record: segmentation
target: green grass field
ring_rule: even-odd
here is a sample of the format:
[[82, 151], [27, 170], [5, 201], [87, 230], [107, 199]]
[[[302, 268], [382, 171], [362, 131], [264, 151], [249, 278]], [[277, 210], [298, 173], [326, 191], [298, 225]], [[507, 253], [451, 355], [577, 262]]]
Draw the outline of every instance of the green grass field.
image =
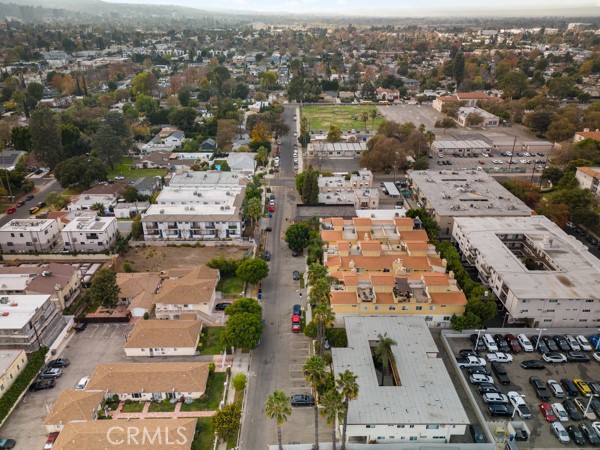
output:
[[244, 287], [244, 281], [234, 275], [235, 276], [221, 278], [217, 286], [217, 290], [222, 292], [223, 294], [237, 296], [243, 291]]
[[108, 179], [113, 178], [117, 176], [123, 176], [127, 178], [139, 178], [143, 177], [164, 176], [168, 173], [166, 169], [130, 169], [132, 164], [132, 158], [123, 158], [120, 163], [115, 165], [114, 169], [108, 172]]
[[214, 432], [212, 426], [212, 417], [199, 417], [196, 428], [196, 434], [194, 440], [192, 444], [192, 450], [211, 450], [214, 438]]
[[[338, 126], [344, 133], [352, 129], [364, 131], [365, 127], [365, 123], [359, 120], [360, 113], [364, 111], [369, 112], [376, 108], [373, 106], [362, 105], [360, 106], [308, 106], [302, 108], [302, 117], [307, 117], [310, 122], [310, 127], [311, 131], [319, 131], [328, 132], [330, 125]], [[381, 116], [375, 119], [374, 124], [375, 130], [385, 119]], [[370, 118], [367, 124], [367, 129], [372, 131], [373, 123]]]
[[200, 341], [202, 344], [200, 351], [200, 355], [214, 355], [218, 354], [224, 350], [223, 346], [220, 342], [220, 337], [224, 327], [209, 327], [207, 326], [202, 328], [202, 332], [203, 336]]

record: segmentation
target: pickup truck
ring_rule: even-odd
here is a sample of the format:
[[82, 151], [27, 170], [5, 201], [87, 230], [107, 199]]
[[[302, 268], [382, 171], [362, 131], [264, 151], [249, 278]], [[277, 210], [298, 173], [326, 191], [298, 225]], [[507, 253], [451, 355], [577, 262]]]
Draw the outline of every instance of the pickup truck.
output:
[[460, 369], [476, 366], [480, 366], [485, 367], [486, 363], [486, 359], [473, 356], [468, 356], [466, 357], [457, 357], [456, 360], [458, 365]]

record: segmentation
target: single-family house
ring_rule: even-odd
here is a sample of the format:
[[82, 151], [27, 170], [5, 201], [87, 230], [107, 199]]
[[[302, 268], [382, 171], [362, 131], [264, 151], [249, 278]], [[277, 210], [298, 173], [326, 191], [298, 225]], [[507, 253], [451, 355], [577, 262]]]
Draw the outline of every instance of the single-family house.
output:
[[237, 152], [233, 153], [230, 153], [227, 158], [227, 162], [232, 171], [244, 173], [250, 175], [254, 174], [256, 168], [255, 153]]
[[133, 185], [137, 190], [139, 195], [142, 195], [150, 197], [160, 190], [162, 186], [162, 178], [157, 176], [153, 177], [149, 177], [145, 177], [139, 178], [134, 181]]
[[101, 364], [97, 366], [89, 381], [86, 389], [90, 391], [99, 390], [104, 393], [105, 398], [111, 398], [116, 394], [121, 401], [129, 400], [138, 401], [161, 401], [165, 399], [178, 400], [185, 398], [198, 398], [205, 392], [209, 371], [209, 362], [166, 362], [164, 363], [111, 363]]
[[400, 98], [400, 93], [398, 90], [392, 89], [387, 89], [380, 87], [376, 89], [376, 96], [378, 100], [383, 101], [392, 101], [396, 100]]
[[181, 320], [177, 321], [161, 320], [138, 320], [123, 346], [125, 352], [127, 356], [144, 356], [148, 357], [159, 356], [194, 356], [196, 352], [202, 327], [202, 321], [198, 320]]
[[71, 423], [84, 423], [96, 420], [104, 397], [104, 392], [100, 390], [64, 390], [60, 394], [47, 417], [42, 423], [46, 429], [47, 433], [58, 432], [62, 432], [65, 426]]
[[119, 299], [121, 303], [127, 305], [133, 317], [143, 317], [145, 313], [150, 313], [154, 306], [156, 294], [161, 285], [162, 280], [159, 272], [140, 272], [138, 273], [117, 273], [117, 284], [120, 290], [119, 295]]
[[589, 139], [597, 141], [600, 141], [600, 129], [596, 129], [595, 131], [590, 130], [589, 128], [585, 128], [583, 131], [579, 131], [575, 133], [573, 140], [574, 143], [581, 141], [585, 139]]
[[200, 148], [201, 150], [206, 151], [214, 151], [216, 147], [216, 142], [213, 138], [208, 138], [201, 143]]
[[166, 169], [171, 165], [169, 164], [171, 152], [165, 151], [157, 151], [146, 154], [141, 155], [140, 159], [133, 162], [132, 167], [136, 169]]

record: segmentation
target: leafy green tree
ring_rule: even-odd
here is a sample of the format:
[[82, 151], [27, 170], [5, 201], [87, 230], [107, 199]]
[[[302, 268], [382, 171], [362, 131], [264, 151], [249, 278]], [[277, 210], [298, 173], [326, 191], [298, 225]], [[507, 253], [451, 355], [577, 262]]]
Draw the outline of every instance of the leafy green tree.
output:
[[341, 394], [335, 389], [329, 389], [325, 394], [320, 397], [319, 401], [322, 407], [321, 411], [321, 415], [325, 417], [327, 424], [332, 427], [332, 450], [336, 450], [336, 423], [343, 421], [344, 411], [344, 403]]
[[136, 96], [136, 100], [135, 104], [137, 111], [144, 114], [148, 117], [159, 112], [159, 106], [158, 101], [147, 95], [143, 94], [139, 94]]
[[115, 272], [107, 268], [101, 268], [93, 278], [88, 292], [93, 302], [101, 305], [107, 308], [113, 308], [119, 303], [119, 295], [120, 289], [117, 283]]
[[519, 98], [523, 96], [528, 87], [528, 79], [527, 74], [521, 71], [509, 71], [499, 79], [498, 82], [499, 87], [503, 90], [503, 96], [511, 101], [515, 97]]
[[384, 335], [378, 334], [378, 344], [374, 351], [374, 352], [382, 366], [382, 368], [384, 375], [389, 374], [389, 367], [391, 352], [391, 347], [398, 343], [386, 334], [388, 333], [384, 333]]
[[141, 220], [141, 215], [137, 213], [132, 222], [131, 236], [134, 240], [138, 240], [142, 238], [143, 236], [143, 226]]
[[32, 150], [38, 159], [49, 166], [52, 170], [63, 159], [61, 135], [58, 120], [55, 114], [48, 108], [42, 105], [37, 107], [31, 115], [30, 124]]
[[365, 110], [364, 110], [360, 113], [359, 118], [359, 120], [364, 123], [365, 130], [365, 134], [367, 131], [367, 123], [369, 120], [369, 112]]
[[225, 442], [237, 436], [239, 430], [241, 418], [241, 408], [238, 402], [234, 402], [226, 405], [215, 413], [212, 418], [212, 423], [214, 431], [222, 442]]
[[297, 224], [292, 224], [286, 231], [285, 236], [285, 240], [288, 245], [290, 249], [301, 253], [308, 244], [309, 233], [309, 229], [306, 225], [299, 223]]
[[359, 386], [356, 381], [358, 377], [352, 372], [348, 370], [342, 372], [336, 380], [336, 385], [344, 400], [344, 412], [342, 429], [341, 450], [345, 450], [347, 430], [347, 423], [349, 404], [350, 400], [357, 398], [359, 393]]
[[456, 86], [459, 88], [464, 79], [465, 73], [465, 60], [464, 55], [462, 51], [458, 51], [453, 59], [452, 64], [452, 75], [456, 82]]
[[[319, 386], [324, 383], [328, 375], [327, 369], [324, 361], [320, 356], [314, 355], [307, 359], [303, 367], [303, 372], [307, 380], [312, 386], [316, 398], [317, 392]], [[314, 409], [314, 419], [315, 441], [313, 448], [315, 450], [319, 450], [318, 421], [318, 404], [315, 400]]]
[[318, 205], [318, 200], [319, 191], [318, 182], [319, 172], [315, 170], [309, 169], [304, 176], [303, 181], [301, 196], [303, 203], [310, 205]]
[[260, 317], [262, 316], [262, 307], [258, 301], [253, 298], [249, 298], [245, 297], [237, 300], [230, 305], [225, 309], [225, 314], [230, 317], [238, 314], [245, 313], [254, 314]]
[[456, 122], [451, 118], [446, 116], [442, 118], [442, 119], [435, 122], [435, 128], [440, 128], [444, 130], [444, 135], [446, 131], [446, 130], [452, 128], [456, 128]]
[[247, 201], [245, 208], [245, 213], [244, 211], [245, 216], [251, 220], [252, 226], [255, 226], [257, 222], [263, 214], [263, 209], [264, 209], [262, 201], [260, 198], [254, 197]]
[[43, 92], [44, 88], [42, 84], [36, 82], [32, 82], [27, 85], [27, 94], [36, 101], [36, 102], [41, 100], [43, 96]]
[[236, 271], [236, 275], [241, 279], [249, 283], [254, 284], [267, 277], [269, 273], [269, 268], [267, 263], [264, 259], [260, 258], [254, 258], [250, 259], [246, 259], [241, 263]]
[[247, 349], [254, 349], [258, 344], [264, 325], [259, 315], [243, 312], [229, 317], [223, 329], [221, 336], [221, 342], [224, 346]]
[[328, 271], [327, 267], [317, 263], [312, 263], [314, 264], [310, 264], [308, 271], [308, 284], [313, 287], [318, 281], [327, 277]]
[[266, 71], [259, 74], [259, 79], [260, 85], [263, 91], [267, 93], [273, 90], [277, 85], [277, 73], [272, 71]]
[[559, 167], [552, 166], [551, 167], [545, 168], [542, 173], [542, 178], [549, 181], [554, 185], [558, 183], [563, 176], [563, 171], [558, 168]]
[[460, 332], [466, 329], [479, 329], [482, 325], [481, 319], [475, 314], [471, 312], [458, 316], [454, 315], [451, 319], [451, 325], [453, 330]]
[[139, 192], [138, 191], [134, 186], [129, 185], [127, 186], [126, 186], [122, 193], [122, 196], [124, 200], [128, 203], [133, 203], [137, 201], [138, 201], [139, 196]]
[[188, 106], [190, 101], [190, 90], [187, 88], [182, 88], [178, 93], [178, 99], [181, 106]]
[[180, 107], [172, 110], [169, 114], [168, 118], [170, 124], [176, 126], [181, 129], [185, 131], [191, 131], [195, 124], [195, 120], [197, 116], [197, 112], [194, 108], [190, 107]]
[[547, 131], [550, 124], [552, 120], [552, 112], [548, 110], [538, 110], [530, 113], [525, 116], [524, 120], [524, 124], [533, 131], [541, 133], [545, 133]]
[[32, 147], [30, 126], [17, 126], [11, 129], [11, 141], [16, 150], [29, 151]]
[[330, 125], [329, 130], [327, 136], [327, 141], [333, 143], [342, 141], [341, 140], [341, 138], [342, 132], [340, 128], [334, 125]]
[[232, 384], [234, 388], [237, 392], [241, 392], [242, 391], [246, 388], [247, 382], [247, 378], [246, 374], [242, 373], [238, 373], [232, 377]]
[[71, 123], [64, 123], [60, 125], [61, 138], [63, 149], [63, 154], [65, 158], [69, 158], [81, 154], [78, 150], [82, 147], [82, 133], [78, 127]]
[[365, 99], [372, 99], [376, 97], [376, 90], [372, 82], [371, 81], [367, 81], [362, 85], [361, 90], [361, 97]]
[[326, 298], [318, 301], [313, 309], [313, 320], [315, 323], [317, 330], [317, 339], [319, 343], [319, 355], [323, 355], [323, 347], [326, 329], [332, 326], [335, 320], [335, 316], [329, 302], [329, 290], [330, 286], [325, 279], [322, 279], [317, 282], [316, 288], [322, 284], [326, 284], [327, 290], [325, 294]]
[[267, 165], [268, 163], [269, 158], [268, 151], [264, 146], [261, 146], [257, 151], [255, 159], [258, 165], [263, 167]]
[[105, 123], [99, 127], [99, 128], [92, 140], [92, 147], [99, 159], [100, 159], [110, 166], [111, 170], [114, 169], [114, 165], [122, 158], [125, 148], [125, 143], [122, 137], [118, 135], [112, 127]]
[[572, 122], [565, 118], [554, 118], [548, 127], [547, 136], [549, 139], [555, 142], [560, 142], [572, 139], [573, 136], [577, 130], [577, 127]]
[[63, 188], [74, 187], [84, 190], [89, 189], [94, 182], [106, 180], [107, 176], [106, 165], [96, 158], [83, 156], [78, 156], [62, 161], [56, 166], [54, 171], [55, 177], [60, 183]]
[[151, 95], [153, 91], [157, 88], [158, 83], [155, 75], [151, 72], [145, 72], [140, 73], [136, 75], [132, 81], [132, 90], [133, 94], [137, 96], [139, 94]]
[[571, 77], [567, 76], [562, 76], [557, 78], [551, 78], [548, 83], [548, 90], [549, 94], [556, 97], [561, 99], [564, 98], [573, 97], [575, 94], [574, 86], [575, 88], [575, 81]]
[[48, 194], [45, 201], [48, 205], [52, 206], [55, 210], [60, 210], [66, 206], [69, 202], [69, 198], [54, 191]]
[[276, 390], [267, 397], [265, 404], [265, 413], [267, 417], [276, 421], [279, 450], [283, 450], [281, 426], [287, 421], [292, 412], [290, 404], [290, 399], [282, 390]]

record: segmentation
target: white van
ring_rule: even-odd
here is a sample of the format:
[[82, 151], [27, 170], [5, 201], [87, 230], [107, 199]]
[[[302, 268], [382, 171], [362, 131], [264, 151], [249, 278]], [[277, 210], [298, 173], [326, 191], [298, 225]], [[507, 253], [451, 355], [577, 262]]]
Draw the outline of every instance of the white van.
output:
[[535, 351], [533, 346], [525, 334], [517, 334], [517, 339], [521, 345], [521, 346], [525, 352], [531, 352]]
[[498, 351], [498, 347], [491, 334], [484, 334], [483, 336], [483, 340], [489, 352], [496, 352]]
[[77, 384], [75, 389], [78, 390], [84, 390], [86, 387], [89, 381], [89, 377], [86, 376], [81, 379], [80, 380]]

